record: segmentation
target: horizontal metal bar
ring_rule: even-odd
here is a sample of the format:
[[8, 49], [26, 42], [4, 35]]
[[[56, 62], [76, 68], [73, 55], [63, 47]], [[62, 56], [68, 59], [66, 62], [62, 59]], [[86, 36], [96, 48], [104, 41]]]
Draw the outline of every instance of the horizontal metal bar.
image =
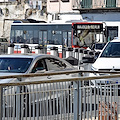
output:
[[115, 72], [101, 71], [92, 71], [78, 70], [69, 70], [67, 71], [60, 71], [56, 72], [44, 73], [39, 73], [35, 74], [37, 73], [33, 73], [18, 75], [10, 75], [4, 76], [0, 76], [0, 79], [4, 79], [13, 78], [20, 78], [23, 77], [21, 78], [30, 77], [45, 76], [54, 75], [69, 74], [80, 73], [87, 73], [85, 72], [90, 73], [102, 73], [115, 74], [120, 74], [120, 72]]
[[4, 83], [0, 84], [0, 86], [14, 86], [18, 85], [16, 86], [23, 85], [38, 84], [51, 83], [62, 82], [77, 81], [85, 81], [92, 80], [96, 79], [94, 80], [100, 79], [115, 78], [116, 78], [120, 77], [120, 74], [116, 74], [114, 75], [110, 75], [98, 76], [88, 77], [90, 76], [86, 77], [78, 77], [72, 78], [62, 79], [50, 80], [38, 81], [34, 81], [30, 82], [32, 81], [28, 82], [24, 82], [10, 83]]

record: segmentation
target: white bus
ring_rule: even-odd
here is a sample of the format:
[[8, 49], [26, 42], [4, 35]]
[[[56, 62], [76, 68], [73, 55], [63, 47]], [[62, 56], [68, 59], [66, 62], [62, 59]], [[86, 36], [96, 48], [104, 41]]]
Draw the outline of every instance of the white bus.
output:
[[[59, 47], [58, 48], [59, 56], [62, 57], [62, 49], [66, 47], [73, 47], [71, 48], [78, 47], [85, 47], [85, 48], [92, 45], [94, 43], [100, 39], [100, 35], [103, 34], [103, 25], [102, 23], [90, 22], [81, 22], [57, 23], [21, 23], [15, 22], [11, 24], [10, 42], [15, 44], [14, 51], [16, 53], [20, 53], [21, 51], [21, 45], [25, 44], [29, 46], [29, 47], [33, 54], [35, 51], [35, 46], [42, 46], [47, 48], [47, 54], [49, 54], [49, 48], [53, 46]], [[82, 33], [80, 36], [77, 34]], [[83, 42], [82, 43], [84, 44], [77, 44], [79, 43]], [[82, 41], [81, 39], [82, 37]]]

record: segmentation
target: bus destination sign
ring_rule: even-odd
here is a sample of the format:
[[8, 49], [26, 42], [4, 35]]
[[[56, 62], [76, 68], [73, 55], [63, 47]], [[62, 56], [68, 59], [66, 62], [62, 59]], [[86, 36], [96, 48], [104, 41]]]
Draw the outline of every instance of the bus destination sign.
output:
[[84, 29], [89, 30], [91, 30], [94, 31], [92, 30], [101, 31], [103, 30], [103, 24], [97, 24], [93, 23], [95, 24], [74, 24], [74, 29], [77, 30], [86, 30]]

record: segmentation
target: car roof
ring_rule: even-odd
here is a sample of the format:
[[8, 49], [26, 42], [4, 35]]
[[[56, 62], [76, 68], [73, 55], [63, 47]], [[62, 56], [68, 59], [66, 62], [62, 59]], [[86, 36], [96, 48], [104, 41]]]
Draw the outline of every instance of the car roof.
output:
[[34, 60], [40, 57], [43, 58], [53, 58], [57, 59], [61, 61], [63, 61], [68, 64], [72, 66], [70, 63], [63, 59], [53, 55], [45, 54], [40, 54], [30, 53], [22, 54], [19, 53], [15, 54], [4, 54], [0, 55], [0, 58], [4, 58], [2, 57], [6, 58], [10, 57], [8, 58], [32, 58]]
[[117, 39], [113, 39], [112, 41], [109, 42], [120, 42], [120, 38], [115, 38]]
[[[53, 55], [43, 54], [36, 54], [28, 53], [26, 54], [8, 54], [0, 55], [0, 57], [4, 57], [8, 58], [6, 57], [17, 58], [34, 58], [32, 59], [43, 56], [45, 57], [49, 57]], [[54, 57], [56, 57], [55, 55]]]
[[8, 54], [0, 55], [0, 58], [4, 58], [2, 57], [6, 58], [10, 57], [8, 58], [31, 58], [35, 60], [36, 59], [40, 57], [43, 58], [55, 58], [62, 61], [67, 62], [68, 65], [70, 63], [65, 60], [56, 56], [47, 54], [39, 54], [31, 53], [27, 53], [25, 54]]

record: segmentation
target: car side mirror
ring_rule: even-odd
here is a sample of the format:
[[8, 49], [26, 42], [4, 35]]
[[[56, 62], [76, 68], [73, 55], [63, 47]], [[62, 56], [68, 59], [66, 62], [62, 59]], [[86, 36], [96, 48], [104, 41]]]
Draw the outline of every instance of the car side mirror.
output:
[[42, 70], [38, 70], [34, 73], [43, 73], [47, 70], [44, 69]]
[[95, 54], [95, 58], [96, 60], [101, 52], [99, 51], [98, 50]]

